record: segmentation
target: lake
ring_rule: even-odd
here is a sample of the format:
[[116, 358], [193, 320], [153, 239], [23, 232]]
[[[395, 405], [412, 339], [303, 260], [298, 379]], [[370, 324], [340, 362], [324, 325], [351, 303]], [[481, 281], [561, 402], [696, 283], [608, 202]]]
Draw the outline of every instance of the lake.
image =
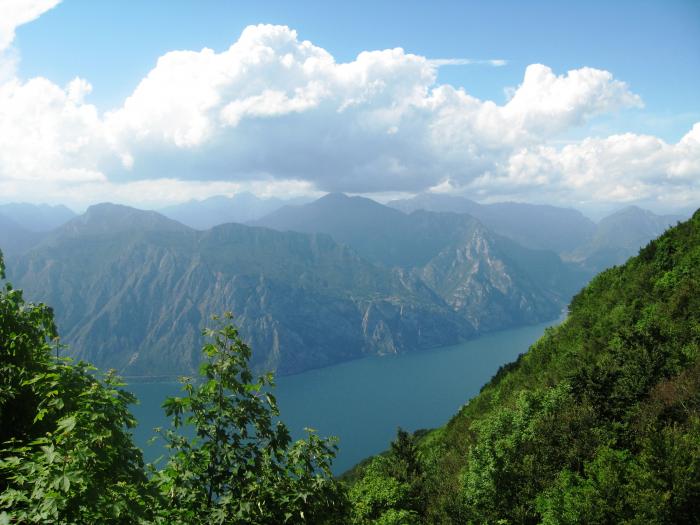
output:
[[[542, 335], [545, 329], [561, 320], [492, 333], [458, 345], [410, 354], [365, 358], [277, 379], [276, 393], [282, 417], [295, 439], [304, 436], [304, 426], [316, 429], [321, 436], [338, 436], [340, 449], [333, 468], [335, 473], [340, 474], [366, 457], [380, 452], [388, 447], [399, 426], [410, 431], [441, 426], [492, 377], [501, 365], [512, 361]], [[139, 422], [134, 434], [136, 443], [144, 449], [146, 460], [152, 460], [163, 452], [159, 446], [145, 443], [153, 434], [152, 427], [168, 425], [160, 405], [166, 396], [179, 395], [179, 383], [135, 383], [127, 387], [140, 399], [140, 404], [132, 409]]]

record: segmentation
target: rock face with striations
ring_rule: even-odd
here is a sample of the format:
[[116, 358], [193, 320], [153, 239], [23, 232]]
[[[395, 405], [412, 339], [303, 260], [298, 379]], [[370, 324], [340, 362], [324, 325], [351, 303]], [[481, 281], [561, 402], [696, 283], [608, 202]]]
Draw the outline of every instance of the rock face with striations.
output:
[[210, 314], [231, 310], [244, 338], [254, 349], [253, 364], [260, 370], [274, 370], [285, 375], [370, 354], [411, 351], [449, 344], [472, 336], [476, 332], [422, 281], [401, 271], [382, 268], [362, 259], [351, 248], [334, 242], [329, 236], [279, 232], [233, 224], [225, 225], [200, 233], [152, 212], [105, 204], [96, 206], [58, 230], [23, 257], [11, 262], [9, 277], [18, 286], [24, 288], [28, 297], [42, 298], [55, 308], [59, 329], [77, 357], [89, 360], [101, 367], [113, 367], [125, 375], [163, 375], [189, 373], [196, 369], [201, 341], [200, 332]]
[[567, 265], [552, 251], [525, 248], [508, 239], [495, 234], [476, 219], [466, 214], [417, 210], [407, 214], [368, 199], [337, 194], [330, 194], [310, 204], [283, 208], [255, 223], [276, 229], [326, 233], [356, 249], [362, 256], [376, 263], [403, 268], [422, 281], [448, 304], [478, 332], [552, 319], [586, 280], [586, 274], [574, 265]]
[[242, 335], [254, 350], [252, 364], [258, 369], [290, 374], [371, 354], [402, 353], [453, 344], [487, 331], [554, 318], [579, 284], [553, 252], [528, 250], [494, 234], [468, 215], [419, 211], [407, 215], [368, 200], [335, 195], [303, 207], [279, 210], [299, 233], [230, 223], [200, 232], [154, 212], [107, 204], [98, 205], [54, 231], [24, 255], [9, 258], [9, 278], [31, 298], [41, 298], [55, 308], [60, 332], [76, 357], [88, 360], [103, 368], [111, 367], [128, 376], [162, 376], [194, 372], [198, 364], [202, 330], [211, 315], [232, 310]]

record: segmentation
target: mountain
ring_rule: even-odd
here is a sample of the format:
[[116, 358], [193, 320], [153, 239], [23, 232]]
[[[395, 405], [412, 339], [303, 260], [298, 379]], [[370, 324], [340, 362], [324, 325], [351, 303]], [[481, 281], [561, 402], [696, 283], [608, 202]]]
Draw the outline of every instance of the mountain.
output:
[[[159, 214], [111, 204], [97, 205], [46, 236], [39, 244], [21, 256], [8, 258], [8, 276], [31, 298], [41, 298], [56, 309], [59, 328], [77, 356], [128, 375], [168, 375], [192, 372], [197, 365], [200, 330], [209, 315], [231, 309], [243, 335], [255, 350], [253, 366], [288, 374], [367, 355], [413, 351], [456, 343], [483, 332], [555, 318], [578, 282], [554, 253], [528, 250], [494, 235], [476, 220], [466, 215], [417, 212], [409, 216], [365, 199], [331, 196], [300, 208], [312, 222], [317, 218], [337, 232], [345, 228], [343, 221], [329, 222], [317, 210], [336, 210], [336, 217], [360, 217], [360, 233], [348, 227], [347, 236], [361, 238], [365, 227], [370, 240], [356, 249], [323, 233], [284, 232], [238, 224], [227, 224], [200, 232]], [[407, 262], [407, 266], [387, 266], [380, 262]], [[371, 227], [373, 219], [385, 228]], [[380, 254], [383, 245], [389, 255]]]
[[[355, 522], [390, 522], [392, 517], [404, 516], [407, 522], [437, 524], [500, 523], [697, 523], [700, 486], [700, 239], [700, 209], [687, 221], [677, 225], [639, 251], [639, 255], [598, 275], [572, 300], [566, 321], [549, 331], [516, 361], [504, 366], [444, 427], [411, 435], [401, 431], [386, 453], [367, 460], [346, 474]], [[624, 214], [639, 215], [639, 210], [626, 210]], [[657, 220], [644, 213], [653, 224]]]
[[595, 224], [575, 209], [510, 202], [490, 204], [481, 204], [463, 197], [435, 194], [421, 194], [409, 199], [391, 201], [386, 205], [407, 213], [417, 210], [440, 212], [466, 213], [473, 216], [494, 232], [529, 248], [551, 250], [559, 254], [570, 252], [589, 241], [595, 230]]
[[199, 360], [200, 330], [211, 314], [232, 310], [241, 333], [255, 350], [252, 363], [258, 368], [288, 374], [370, 354], [412, 351], [455, 343], [478, 332], [420, 280], [404, 271], [381, 268], [362, 259], [354, 251], [327, 236], [280, 232], [230, 223], [201, 233], [157, 214], [109, 204], [95, 206], [57, 230], [21, 258], [8, 261], [8, 277], [31, 298], [40, 298], [55, 308], [59, 329], [77, 356], [103, 367], [113, 367], [127, 375], [172, 375], [195, 371]]
[[664, 232], [667, 228], [681, 220], [682, 216], [668, 215], [658, 215], [635, 206], [629, 206], [606, 217], [599, 222], [593, 236], [590, 241], [572, 253], [568, 258], [579, 262], [594, 271], [600, 271], [611, 266], [621, 264], [629, 257], [636, 254], [641, 247]]
[[510, 326], [554, 317], [569, 298], [585, 282], [586, 274], [565, 264], [552, 252], [524, 248], [509, 240], [494, 234], [473, 217], [464, 214], [427, 212], [422, 210], [407, 214], [362, 197], [349, 197], [342, 194], [330, 194], [306, 205], [285, 207], [254, 223], [279, 230], [326, 233], [338, 241], [352, 246], [360, 255], [379, 264], [401, 267], [411, 271], [425, 282], [455, 309], [476, 325], [483, 323], [490, 328]]
[[282, 231], [292, 231], [308, 233], [327, 233], [337, 241], [350, 245], [363, 256], [373, 261], [390, 266], [410, 266], [416, 257], [425, 257], [418, 248], [419, 242], [407, 229], [407, 221], [404, 214], [380, 204], [370, 199], [359, 197], [349, 197], [340, 193], [333, 193], [305, 205], [286, 206], [250, 224]]
[[9, 203], [7, 204], [0, 204], [0, 215], [4, 216], [23, 228], [31, 232], [44, 232], [52, 230], [64, 224], [77, 215], [64, 205], [51, 205], [43, 204], [39, 205], [24, 203]]
[[232, 197], [216, 196], [201, 200], [192, 200], [181, 204], [169, 206], [158, 210], [163, 215], [196, 229], [205, 230], [221, 224], [230, 223], [244, 223], [258, 219], [290, 203], [304, 203], [307, 199], [297, 199], [285, 200], [274, 198], [261, 199], [250, 193], [242, 192], [236, 194]]
[[13, 220], [0, 214], [0, 250], [7, 256], [12, 256], [17, 255], [25, 251], [36, 243], [41, 237], [42, 234], [30, 231], [23, 227]]

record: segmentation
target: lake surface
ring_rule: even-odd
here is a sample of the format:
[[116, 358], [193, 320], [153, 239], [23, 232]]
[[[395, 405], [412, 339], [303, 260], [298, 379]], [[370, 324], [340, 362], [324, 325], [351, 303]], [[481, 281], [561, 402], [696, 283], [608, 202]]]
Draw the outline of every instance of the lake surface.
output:
[[[304, 427], [315, 428], [321, 436], [338, 436], [340, 449], [333, 468], [335, 473], [340, 474], [366, 457], [378, 453], [387, 448], [399, 426], [410, 431], [441, 426], [491, 378], [501, 365], [512, 361], [542, 335], [546, 327], [556, 325], [558, 321], [497, 332], [458, 345], [412, 354], [366, 358], [277, 379], [276, 394], [280, 408], [282, 420], [286, 423], [295, 439], [304, 436]], [[148, 462], [164, 452], [158, 445], [146, 445], [154, 427], [169, 425], [160, 406], [166, 396], [180, 395], [179, 383], [136, 383], [127, 387], [140, 399], [140, 404], [132, 409], [139, 422], [135, 435], [136, 443], [143, 448]]]

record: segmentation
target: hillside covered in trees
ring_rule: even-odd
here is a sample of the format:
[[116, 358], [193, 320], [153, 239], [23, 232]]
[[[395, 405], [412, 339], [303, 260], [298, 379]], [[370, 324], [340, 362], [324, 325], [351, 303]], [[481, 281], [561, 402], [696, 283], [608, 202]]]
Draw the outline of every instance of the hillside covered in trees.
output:
[[[102, 376], [83, 363], [73, 364], [60, 357], [52, 311], [47, 306], [28, 304], [9, 283], [0, 293], [0, 523], [351, 523], [355, 524], [544, 523], [696, 523], [700, 483], [700, 211], [692, 219], [673, 228], [641, 250], [638, 256], [599, 275], [572, 300], [566, 322], [551, 330], [515, 362], [506, 366], [442, 428], [413, 435], [400, 431], [386, 454], [368, 460], [338, 481], [329, 474], [335, 444], [310, 433], [307, 439], [292, 443], [270, 390], [271, 376], [254, 378], [248, 367], [250, 350], [226, 317], [208, 331], [199, 381], [185, 381], [183, 395], [167, 400], [164, 407], [173, 424], [159, 433], [171, 453], [163, 466], [146, 465], [128, 430], [136, 423], [128, 408], [135, 400], [110, 372]], [[196, 439], [185, 438], [184, 424], [193, 427]]]
[[388, 453], [367, 461], [345, 476], [350, 483], [355, 523], [549, 523], [697, 523], [700, 485], [700, 211], [692, 219], [667, 231], [625, 264], [601, 273], [572, 300], [566, 322], [548, 332], [514, 363], [505, 366], [446, 426], [418, 437], [401, 432]]

